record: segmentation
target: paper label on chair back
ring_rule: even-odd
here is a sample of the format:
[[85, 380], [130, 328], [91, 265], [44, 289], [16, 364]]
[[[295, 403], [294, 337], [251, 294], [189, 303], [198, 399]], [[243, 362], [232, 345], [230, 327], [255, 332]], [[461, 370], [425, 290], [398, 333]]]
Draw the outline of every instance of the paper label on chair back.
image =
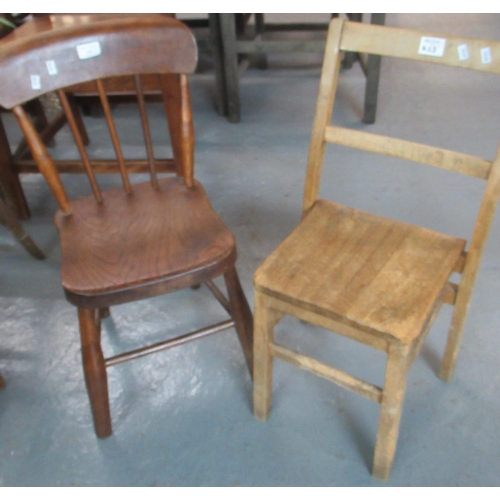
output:
[[490, 47], [485, 47], [480, 50], [481, 55], [481, 60], [482, 64], [487, 64], [492, 62], [491, 51]]
[[79, 59], [84, 60], [82, 59], [87, 59], [95, 57], [101, 55], [101, 46], [98, 41], [94, 41], [89, 43], [78, 45], [76, 47]]
[[457, 47], [457, 48], [459, 60], [461, 61], [469, 59], [469, 53], [467, 44], [462, 44]]
[[31, 81], [31, 88], [35, 90], [40, 90], [41, 88], [41, 80], [39, 75], [30, 75]]
[[47, 70], [49, 75], [53, 76], [58, 74], [57, 66], [55, 61], [53, 60], [47, 60], [46, 63]]
[[418, 50], [418, 54], [431, 56], [436, 57], [443, 57], [446, 44], [446, 38], [429, 37], [423, 36], [420, 41], [419, 49]]

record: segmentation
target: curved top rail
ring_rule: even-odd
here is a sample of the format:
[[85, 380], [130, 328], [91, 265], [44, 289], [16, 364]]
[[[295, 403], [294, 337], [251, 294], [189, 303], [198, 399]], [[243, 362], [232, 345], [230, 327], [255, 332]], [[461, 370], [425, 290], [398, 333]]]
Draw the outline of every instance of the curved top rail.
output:
[[45, 93], [72, 85], [102, 78], [135, 74], [160, 73], [193, 73], [197, 62], [197, 46], [191, 31], [181, 22], [165, 16], [156, 15], [97, 16], [93, 19], [86, 15], [87, 22], [77, 23], [51, 23], [47, 20], [33, 24], [22, 31], [24, 26], [0, 42], [0, 105], [8, 109]]

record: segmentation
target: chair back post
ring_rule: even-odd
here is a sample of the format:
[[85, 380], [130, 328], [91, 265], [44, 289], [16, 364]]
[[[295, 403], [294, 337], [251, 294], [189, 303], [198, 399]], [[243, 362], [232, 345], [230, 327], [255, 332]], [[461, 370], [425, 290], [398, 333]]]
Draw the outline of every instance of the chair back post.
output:
[[171, 139], [174, 159], [177, 175], [182, 176], [187, 187], [192, 187], [194, 180], [194, 130], [190, 97], [188, 78], [186, 74], [166, 74], [160, 75], [163, 102], [165, 107]]
[[21, 129], [25, 137], [34, 159], [37, 165], [48, 184], [52, 192], [56, 198], [63, 214], [68, 215], [72, 213], [72, 206], [67, 196], [56, 169], [54, 162], [51, 157], [29, 117], [21, 105], [17, 105], [12, 110], [17, 119]]
[[488, 178], [486, 187], [479, 210], [466, 258], [461, 281], [457, 296], [455, 308], [457, 310], [468, 305], [484, 250], [494, 217], [500, 195], [500, 144]]
[[318, 198], [320, 186], [322, 169], [326, 142], [324, 137], [326, 126], [330, 123], [334, 104], [336, 90], [339, 74], [341, 59], [340, 44], [344, 23], [343, 19], [336, 18], [331, 21], [327, 39], [323, 66], [321, 75], [318, 99], [309, 150], [303, 204], [303, 217], [310, 210]]

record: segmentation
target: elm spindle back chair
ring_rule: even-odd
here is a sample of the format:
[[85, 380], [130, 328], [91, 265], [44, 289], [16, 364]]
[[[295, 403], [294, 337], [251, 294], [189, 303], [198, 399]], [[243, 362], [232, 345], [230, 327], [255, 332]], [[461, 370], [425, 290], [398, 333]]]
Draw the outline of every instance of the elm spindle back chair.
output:
[[[194, 178], [194, 137], [187, 74], [194, 71], [197, 60], [196, 43], [189, 29], [178, 21], [167, 18], [142, 16], [99, 21], [58, 31], [56, 36], [49, 33], [33, 46], [21, 45], [20, 50], [0, 55], [0, 75], [9, 73], [12, 77], [0, 88], [0, 104], [13, 110], [39, 168], [61, 207], [54, 218], [60, 234], [62, 251], [62, 282], [68, 301], [78, 307], [84, 372], [97, 435], [103, 439], [112, 433], [106, 367], [235, 327], [250, 370], [252, 366], [252, 316], [235, 270], [236, 248], [232, 234], [211, 208], [202, 186]], [[100, 338], [101, 319], [111, 306], [158, 295], [188, 287], [195, 287], [204, 282], [229, 314], [230, 319], [179, 337], [105, 359], [102, 352]], [[93, 195], [72, 201], [68, 199], [52, 159], [21, 104], [25, 101], [49, 91], [57, 91], [91, 184]], [[102, 104], [124, 186], [101, 193], [64, 89], [92, 79], [95, 83]], [[135, 86], [152, 181], [131, 186], [128, 173], [138, 162], [125, 162], [106, 94], [106, 78], [133, 75], [131, 81]], [[166, 110], [174, 155], [174, 162], [154, 159], [142, 82], [156, 78], [155, 88], [160, 88]], [[230, 296], [228, 301], [212, 280], [222, 274]], [[165, 165], [178, 175], [157, 178], [156, 170], [159, 165], [164, 169]]]
[[[419, 48], [429, 33], [333, 20], [330, 26], [309, 153], [304, 195], [302, 222], [255, 273], [254, 350], [254, 414], [263, 422], [267, 418], [272, 397], [272, 357], [278, 357], [381, 404], [381, 409], [372, 474], [382, 480], [388, 479], [395, 452], [407, 374], [442, 304], [454, 305], [454, 311], [440, 377], [449, 382], [453, 371], [471, 294], [500, 193], [500, 148], [493, 162], [467, 155], [415, 143], [330, 125], [342, 52], [350, 51], [417, 60], [496, 73], [500, 73], [500, 42], [447, 37], [442, 57], [419, 54]], [[329, 142], [431, 165], [486, 180], [486, 186], [478, 217], [468, 249], [464, 240], [368, 213], [318, 198], [325, 145]], [[388, 354], [384, 388], [380, 388], [274, 342], [272, 329], [285, 313], [351, 338]], [[460, 61], [457, 47], [467, 45], [469, 58]], [[481, 49], [489, 47], [491, 62], [481, 63]], [[453, 271], [462, 275], [459, 285], [448, 282]]]

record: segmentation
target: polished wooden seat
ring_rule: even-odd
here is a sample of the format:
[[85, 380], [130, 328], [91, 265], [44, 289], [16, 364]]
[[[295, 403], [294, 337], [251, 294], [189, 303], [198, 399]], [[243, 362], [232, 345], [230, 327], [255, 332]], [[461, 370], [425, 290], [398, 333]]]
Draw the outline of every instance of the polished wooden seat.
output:
[[[500, 74], [500, 42], [449, 37], [421, 32], [349, 22], [336, 19], [330, 25], [310, 146], [304, 194], [302, 222], [265, 261], [255, 273], [254, 382], [254, 415], [263, 422], [267, 419], [272, 399], [272, 361], [276, 357], [324, 378], [380, 404], [381, 408], [373, 465], [373, 475], [382, 480], [388, 480], [394, 458], [408, 373], [443, 303], [454, 306], [454, 310], [440, 377], [449, 382], [453, 373], [474, 283], [500, 194], [500, 147], [493, 162], [465, 154], [416, 143], [332, 125], [331, 120], [342, 57], [345, 52], [357, 52], [422, 61]], [[475, 227], [470, 241], [365, 212], [319, 198], [322, 169], [327, 142], [442, 168], [487, 181]], [[386, 353], [387, 363], [383, 388], [374, 385], [275, 342], [274, 328], [284, 315], [290, 315], [348, 337]], [[421, 48], [431, 36], [444, 47], [442, 56], [429, 55]], [[482, 62], [479, 54], [487, 46], [493, 55], [491, 64]], [[457, 48], [465, 45], [471, 57], [460, 59]], [[461, 277], [458, 284], [450, 279], [453, 273]]]
[[[158, 190], [148, 182], [135, 185], [132, 197], [119, 188], [106, 191], [106, 204], [96, 204], [92, 196], [73, 201], [73, 216], [67, 217], [60, 211], [55, 218], [60, 233], [62, 252], [62, 283], [66, 291], [74, 295], [96, 295], [112, 291], [116, 294], [131, 288], [157, 281], [168, 282], [170, 287], [179, 288], [196, 285], [203, 281], [210, 267], [216, 275], [234, 264], [236, 257], [235, 243], [232, 234], [212, 209], [201, 184], [197, 182], [190, 188], [186, 187], [181, 177], [160, 179]], [[82, 302], [88, 302], [87, 298], [82, 298]]]
[[[97, 435], [103, 439], [112, 433], [106, 369], [114, 365], [235, 327], [248, 367], [252, 371], [252, 316], [235, 268], [236, 248], [233, 236], [211, 207], [203, 188], [194, 178], [194, 135], [187, 74], [194, 71], [197, 60], [196, 43], [189, 29], [180, 22], [166, 17], [145, 15], [138, 17], [103, 18], [90, 23], [70, 25], [55, 32], [50, 31], [37, 40], [9, 45], [10, 50], [0, 54], [0, 78], [9, 73], [13, 76], [0, 90], [0, 105], [11, 109], [18, 120], [37, 166], [47, 181], [60, 206], [55, 218], [61, 239], [62, 261], [62, 282], [67, 299], [78, 308], [84, 373]], [[174, 338], [105, 358], [101, 346], [101, 319], [110, 313], [108, 307], [200, 285], [205, 284], [229, 315], [229, 319]], [[56, 164], [21, 104], [46, 92], [57, 92], [66, 119], [81, 157], [79, 162], [87, 174], [93, 194], [70, 202], [59, 176]], [[116, 159], [106, 163], [120, 172], [124, 187], [101, 191], [71, 104], [67, 92], [82, 84], [94, 88], [102, 105]], [[147, 159], [125, 160], [106, 91], [108, 82], [129, 76], [136, 94]], [[155, 158], [151, 135], [144, 88], [150, 79], [155, 79], [166, 112], [174, 159]], [[138, 163], [150, 171], [150, 181], [135, 185], [130, 182], [129, 173], [136, 171]], [[228, 299], [212, 281], [222, 275], [228, 291]], [[47, 75], [46, 60], [58, 68], [57, 75]], [[30, 84], [32, 74], [39, 74], [39, 85]], [[161, 178], [157, 173], [166, 171], [176, 175]]]

